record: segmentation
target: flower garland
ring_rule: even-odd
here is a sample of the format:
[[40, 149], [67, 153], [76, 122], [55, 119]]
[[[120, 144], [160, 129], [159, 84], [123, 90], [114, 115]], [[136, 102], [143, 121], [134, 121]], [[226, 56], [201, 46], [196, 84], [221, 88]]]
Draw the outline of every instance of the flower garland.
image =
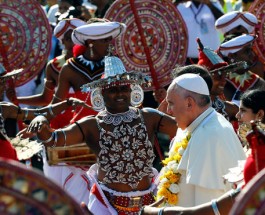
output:
[[160, 178], [160, 182], [158, 186], [157, 199], [161, 199], [159, 198], [165, 197], [165, 206], [175, 206], [178, 202], [178, 194], [180, 190], [179, 186], [178, 185], [180, 181], [181, 175], [181, 174], [178, 170], [178, 166], [184, 152], [187, 147], [188, 144], [191, 137], [191, 134], [187, 134], [181, 141], [177, 142], [173, 145], [173, 149], [169, 152], [169, 157], [162, 161], [164, 165], [163, 169], [162, 169]]

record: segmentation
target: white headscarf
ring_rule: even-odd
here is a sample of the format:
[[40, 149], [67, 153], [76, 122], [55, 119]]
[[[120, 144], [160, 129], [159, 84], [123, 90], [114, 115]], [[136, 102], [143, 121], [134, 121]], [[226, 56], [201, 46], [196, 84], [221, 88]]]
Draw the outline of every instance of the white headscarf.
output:
[[239, 51], [246, 46], [252, 43], [256, 38], [256, 36], [254, 35], [249, 35], [245, 34], [234, 38], [220, 45], [219, 49], [220, 53], [224, 56], [228, 56], [230, 52], [231, 53], [235, 53]]
[[124, 32], [126, 28], [126, 25], [122, 23], [116, 22], [94, 22], [96, 23], [91, 23], [77, 28], [73, 31], [72, 35], [72, 39], [75, 44], [81, 45], [85, 45], [85, 41], [89, 39], [94, 40], [104, 39], [110, 37], [110, 35], [113, 39], [115, 38]]
[[87, 24], [86, 22], [76, 18], [71, 18], [73, 19], [65, 19], [59, 22], [56, 26], [54, 30], [54, 33], [55, 37], [61, 41], [62, 41], [63, 38], [65, 33], [69, 30], [71, 29], [75, 29], [76, 28]]
[[231, 30], [241, 25], [242, 26], [247, 29], [247, 30], [249, 34], [253, 32], [255, 28], [255, 27], [258, 23], [256, 16], [248, 12], [233, 11], [225, 14], [218, 19], [216, 20], [215, 25], [216, 29], [218, 30], [223, 34], [225, 34]]

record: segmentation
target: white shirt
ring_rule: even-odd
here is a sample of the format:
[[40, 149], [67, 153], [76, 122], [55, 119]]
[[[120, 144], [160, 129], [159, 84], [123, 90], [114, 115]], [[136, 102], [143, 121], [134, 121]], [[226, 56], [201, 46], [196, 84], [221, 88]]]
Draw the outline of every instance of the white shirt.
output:
[[176, 137], [176, 141], [184, 138], [183, 137], [187, 131], [191, 133], [191, 138], [180, 162], [178, 168], [182, 174], [180, 186], [179, 201], [178, 206], [195, 206], [209, 201], [220, 196], [230, 189], [224, 184], [222, 176], [228, 173], [228, 169], [237, 166], [239, 160], [244, 160], [246, 157], [242, 146], [232, 126], [222, 115], [218, 113], [211, 107], [210, 107], [195, 120], [192, 123], [185, 131], [178, 129]]
[[[200, 4], [198, 8], [194, 5], [192, 1], [189, 1], [184, 3], [180, 3], [177, 7], [183, 18], [186, 24], [188, 32], [188, 48], [187, 57], [194, 58], [198, 58], [198, 45], [195, 38], [199, 37], [201, 41], [204, 46], [215, 50], [219, 47], [220, 43], [219, 35], [215, 27], [215, 23], [216, 19], [210, 9], [206, 4]], [[218, 0], [217, 2], [212, 2], [213, 5], [221, 11], [223, 10]]]

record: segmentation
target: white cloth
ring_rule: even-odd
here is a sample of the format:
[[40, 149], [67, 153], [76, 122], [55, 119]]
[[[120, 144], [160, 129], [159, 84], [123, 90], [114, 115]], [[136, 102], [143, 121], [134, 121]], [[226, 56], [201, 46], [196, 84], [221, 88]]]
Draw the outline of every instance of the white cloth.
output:
[[74, 30], [72, 34], [72, 41], [76, 44], [81, 45], [85, 45], [85, 41], [89, 39], [94, 40], [105, 39], [111, 37], [113, 39], [117, 37], [121, 34], [125, 32], [126, 28], [126, 25], [122, 23], [116, 22], [95, 22], [97, 23], [92, 23], [79, 27], [75, 29]]
[[233, 11], [228, 13], [227, 13], [222, 16], [218, 19], [216, 20], [215, 25], [216, 29], [220, 31], [223, 34], [225, 34], [231, 30], [241, 25], [242, 26], [247, 30], [249, 34], [253, 32], [255, 27], [258, 23], [256, 16], [248, 12]]
[[195, 120], [192, 123], [188, 128], [183, 131], [179, 128], [175, 138], [177, 141], [182, 139], [189, 131], [191, 134], [191, 138], [178, 167], [178, 168], [182, 174], [182, 178], [180, 185], [179, 201], [178, 206], [193, 206], [208, 202], [212, 199], [220, 197], [223, 194], [229, 189], [223, 182], [222, 176], [228, 173], [228, 169], [237, 166], [238, 160], [245, 160], [245, 154], [238, 138], [232, 126], [222, 115], [218, 113], [211, 107], [210, 107]]
[[[90, 194], [89, 199], [88, 208], [93, 214], [116, 215], [118, 214], [115, 208], [111, 205], [103, 192], [103, 190], [105, 190], [118, 196], [132, 197], [145, 195], [155, 190], [157, 185], [153, 184], [151, 186], [148, 190], [143, 191], [123, 192], [123, 193], [115, 191], [112, 190], [103, 185], [99, 184], [97, 178], [98, 164], [93, 164], [95, 165], [92, 165], [87, 173], [89, 181], [90, 189]], [[156, 178], [158, 174], [158, 173], [156, 169], [153, 168], [153, 172], [155, 176]]]
[[56, 16], [55, 18], [56, 11], [57, 13], [59, 9], [59, 5], [57, 4], [53, 5], [52, 5], [49, 10], [47, 14], [47, 19], [48, 17], [49, 22], [55, 25], [57, 21]]
[[234, 38], [220, 45], [219, 49], [220, 53], [224, 56], [228, 56], [231, 53], [235, 53], [239, 51], [245, 47], [246, 46], [252, 43], [256, 38], [256, 36], [250, 35], [245, 34]]
[[203, 95], [209, 95], [209, 89], [206, 83], [202, 77], [200, 75], [196, 74], [191, 74], [187, 73], [189, 74], [184, 74], [177, 77], [173, 80], [173, 83], [189, 91], [197, 93]]
[[[187, 57], [192, 58], [198, 58], [198, 46], [196, 40], [197, 37], [200, 38], [205, 47], [208, 47], [215, 50], [219, 47], [220, 43], [219, 35], [215, 27], [215, 18], [210, 9], [207, 5], [201, 3], [198, 8], [194, 5], [192, 1], [187, 2], [178, 4], [177, 8], [181, 14], [186, 24], [188, 31], [188, 48]], [[222, 8], [219, 2], [220, 1], [216, 1], [211, 3], [222, 12]], [[196, 20], [195, 18], [196, 15]]]
[[80, 204], [82, 202], [88, 204], [89, 198], [89, 194], [88, 185], [89, 181], [86, 174], [86, 171], [83, 170], [77, 167], [71, 166], [50, 166], [47, 161], [45, 150], [43, 152], [43, 171], [45, 176], [54, 182], [62, 188], [71, 196], [76, 200], [76, 202]]

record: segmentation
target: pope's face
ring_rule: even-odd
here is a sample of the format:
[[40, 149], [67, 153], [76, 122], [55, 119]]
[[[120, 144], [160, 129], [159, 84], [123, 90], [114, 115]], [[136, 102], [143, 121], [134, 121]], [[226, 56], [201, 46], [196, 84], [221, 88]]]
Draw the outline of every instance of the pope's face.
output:
[[170, 87], [168, 90], [166, 98], [167, 104], [168, 102], [168, 106], [167, 110], [168, 114], [174, 117], [177, 124], [181, 129], [184, 129], [189, 125], [187, 115], [188, 113], [186, 109], [187, 105], [187, 103], [186, 98], [185, 98], [180, 94], [178, 89], [175, 89]]
[[102, 95], [104, 99], [105, 105], [108, 111], [112, 113], [118, 113], [127, 111], [130, 105], [130, 101], [131, 89], [129, 85], [125, 85], [123, 86], [116, 86], [108, 88], [102, 90]]

